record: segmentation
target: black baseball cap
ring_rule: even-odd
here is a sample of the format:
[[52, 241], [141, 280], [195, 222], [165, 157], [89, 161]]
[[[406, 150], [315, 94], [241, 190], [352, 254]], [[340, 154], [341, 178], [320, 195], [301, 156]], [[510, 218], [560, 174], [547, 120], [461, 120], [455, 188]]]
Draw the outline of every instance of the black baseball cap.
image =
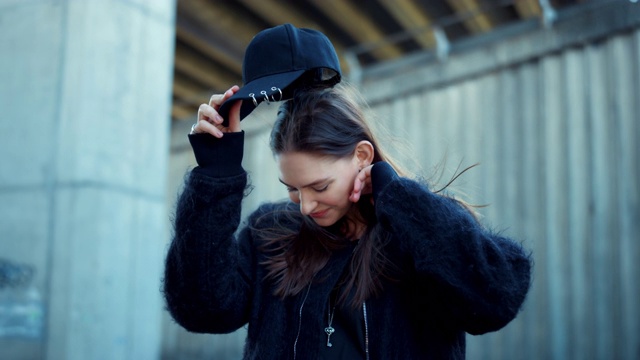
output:
[[303, 28], [297, 28], [291, 24], [283, 24], [260, 32], [252, 39], [245, 52], [242, 69], [244, 86], [235, 94], [221, 105], [218, 112], [224, 119], [224, 125], [228, 125], [228, 114], [232, 104], [239, 100], [243, 100], [240, 115], [241, 120], [248, 116], [262, 101], [273, 102], [290, 99], [295, 89], [314, 86], [333, 86], [341, 81], [341, 70], [339, 60], [332, 44], [324, 34], [316, 30]]

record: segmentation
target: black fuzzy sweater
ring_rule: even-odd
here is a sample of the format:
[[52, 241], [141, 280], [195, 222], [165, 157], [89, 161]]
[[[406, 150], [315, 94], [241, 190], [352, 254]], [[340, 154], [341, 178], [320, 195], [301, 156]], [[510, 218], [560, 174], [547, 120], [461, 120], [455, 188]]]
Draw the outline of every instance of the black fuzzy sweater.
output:
[[[385, 249], [387, 256], [404, 269], [401, 278], [385, 282], [382, 294], [366, 301], [366, 345], [371, 359], [463, 359], [465, 355], [465, 333], [476, 335], [501, 329], [517, 315], [530, 286], [531, 260], [520, 245], [509, 239], [485, 230], [455, 201], [432, 193], [422, 184], [397, 176], [389, 166], [383, 163], [373, 167], [372, 179], [377, 220], [394, 236]], [[177, 205], [174, 236], [166, 258], [164, 292], [168, 309], [175, 321], [189, 331], [205, 333], [227, 333], [249, 324], [244, 354], [244, 359], [315, 359], [319, 345], [325, 340], [325, 311], [330, 294], [352, 253], [351, 247], [336, 251], [316, 278], [321, 279], [296, 296], [280, 300], [272, 294], [273, 284], [265, 279], [266, 269], [260, 264], [264, 256], [258, 249], [262, 241], [248, 225], [239, 230], [241, 205], [247, 183], [247, 176], [241, 165], [244, 133], [231, 133], [218, 140], [208, 135], [191, 135], [190, 139], [199, 165], [189, 175]], [[292, 207], [291, 202], [261, 205], [247, 220], [253, 225], [259, 217], [285, 207]], [[259, 226], [270, 226], [263, 216]]]

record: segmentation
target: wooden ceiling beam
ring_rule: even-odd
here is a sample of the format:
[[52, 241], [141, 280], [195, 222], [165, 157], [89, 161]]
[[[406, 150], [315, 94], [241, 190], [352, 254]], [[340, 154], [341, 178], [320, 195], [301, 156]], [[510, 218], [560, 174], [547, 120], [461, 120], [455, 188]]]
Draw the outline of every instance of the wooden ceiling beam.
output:
[[402, 25], [406, 32], [414, 33], [413, 38], [424, 48], [430, 49], [436, 47], [436, 40], [431, 27], [433, 25], [431, 20], [415, 2], [414, 0], [379, 0], [380, 4], [393, 16], [396, 21]]
[[204, 58], [194, 54], [178, 44], [176, 47], [175, 64], [175, 69], [184, 74], [205, 84], [214, 91], [224, 91], [234, 84], [241, 85], [242, 80], [240, 74], [232, 74], [217, 67], [212, 65], [212, 62]]
[[[342, 0], [309, 0], [328, 17], [332, 19], [340, 27], [356, 40], [361, 43], [368, 43], [372, 44], [385, 42], [385, 34], [366, 16], [349, 2]], [[397, 46], [390, 44], [384, 44], [371, 50], [371, 54], [378, 59], [385, 60], [401, 57], [402, 52]]]
[[217, 41], [213, 37], [209, 36], [205, 33], [193, 31], [186, 26], [181, 26], [179, 23], [176, 31], [178, 42], [182, 42], [196, 49], [213, 60], [219, 63], [237, 74], [241, 74], [242, 52], [240, 51], [230, 51], [223, 46]]
[[173, 93], [175, 98], [174, 103], [176, 105], [186, 105], [199, 106], [200, 104], [208, 102], [212, 92], [195, 84], [179, 74], [175, 74], [173, 84]]
[[541, 17], [542, 13], [538, 0], [515, 0], [514, 6], [517, 12], [520, 17], [525, 19], [537, 17]]
[[242, 58], [244, 49], [239, 46], [237, 42], [234, 42], [232, 37], [217, 33], [207, 26], [204, 26], [183, 11], [178, 16], [176, 26], [176, 35], [178, 43], [182, 42], [199, 51], [227, 68], [240, 74], [242, 70]]
[[196, 108], [180, 105], [173, 105], [171, 111], [171, 113], [172, 119], [179, 120], [191, 120], [195, 121], [197, 110], [194, 109]]
[[[240, 48], [244, 49], [256, 33], [263, 30], [251, 22], [241, 13], [224, 1], [190, 0], [188, 1], [178, 2], [179, 10], [188, 12], [191, 17], [210, 28], [215, 32], [220, 32], [223, 36], [232, 38], [239, 42]], [[181, 4], [186, 5], [181, 7]]]
[[297, 27], [311, 28], [323, 32], [321, 28], [318, 24], [294, 10], [288, 5], [281, 1], [269, 0], [261, 0], [257, 1], [253, 0], [239, 0], [243, 5], [261, 17], [267, 22], [274, 26], [286, 23], [294, 24]]
[[262, 29], [250, 22], [240, 13], [223, 1], [214, 3], [204, 0], [178, 1], [177, 33], [178, 39], [197, 49], [237, 74], [241, 74], [244, 50], [255, 34]]
[[464, 20], [462, 21], [469, 30], [474, 34], [487, 32], [491, 30], [494, 26], [490, 17], [483, 12], [482, 7], [478, 2], [478, 0], [447, 0], [447, 2], [454, 10], [454, 11], [462, 16]]

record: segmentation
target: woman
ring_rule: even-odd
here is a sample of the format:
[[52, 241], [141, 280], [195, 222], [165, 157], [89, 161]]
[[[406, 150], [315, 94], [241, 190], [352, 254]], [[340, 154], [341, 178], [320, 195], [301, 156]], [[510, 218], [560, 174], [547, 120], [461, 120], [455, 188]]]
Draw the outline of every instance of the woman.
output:
[[239, 89], [234, 87], [200, 108], [197, 123], [190, 138], [199, 166], [191, 171], [177, 206], [175, 234], [167, 256], [164, 289], [169, 311], [180, 325], [192, 332], [227, 333], [249, 324], [244, 359], [463, 359], [465, 355], [465, 333], [480, 334], [500, 329], [516, 316], [530, 287], [530, 257], [513, 241], [484, 229], [461, 202], [434, 193], [424, 184], [399, 176], [390, 159], [383, 154], [366, 123], [361, 107], [351, 99], [343, 86], [332, 88], [301, 91], [282, 105], [271, 135], [271, 146], [280, 171], [280, 180], [289, 191], [290, 201], [265, 204], [255, 211], [238, 233], [241, 205], [248, 179], [242, 167], [243, 134], [240, 129], [239, 102], [231, 109], [229, 126], [224, 128], [216, 109]]

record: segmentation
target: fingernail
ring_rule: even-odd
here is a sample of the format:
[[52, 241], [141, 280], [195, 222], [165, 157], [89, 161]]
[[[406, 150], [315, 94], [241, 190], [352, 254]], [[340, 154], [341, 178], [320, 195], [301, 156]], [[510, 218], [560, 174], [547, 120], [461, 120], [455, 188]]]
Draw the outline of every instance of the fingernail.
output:
[[223, 120], [223, 118], [219, 115], [215, 115], [215, 118], [216, 122], [221, 123]]

